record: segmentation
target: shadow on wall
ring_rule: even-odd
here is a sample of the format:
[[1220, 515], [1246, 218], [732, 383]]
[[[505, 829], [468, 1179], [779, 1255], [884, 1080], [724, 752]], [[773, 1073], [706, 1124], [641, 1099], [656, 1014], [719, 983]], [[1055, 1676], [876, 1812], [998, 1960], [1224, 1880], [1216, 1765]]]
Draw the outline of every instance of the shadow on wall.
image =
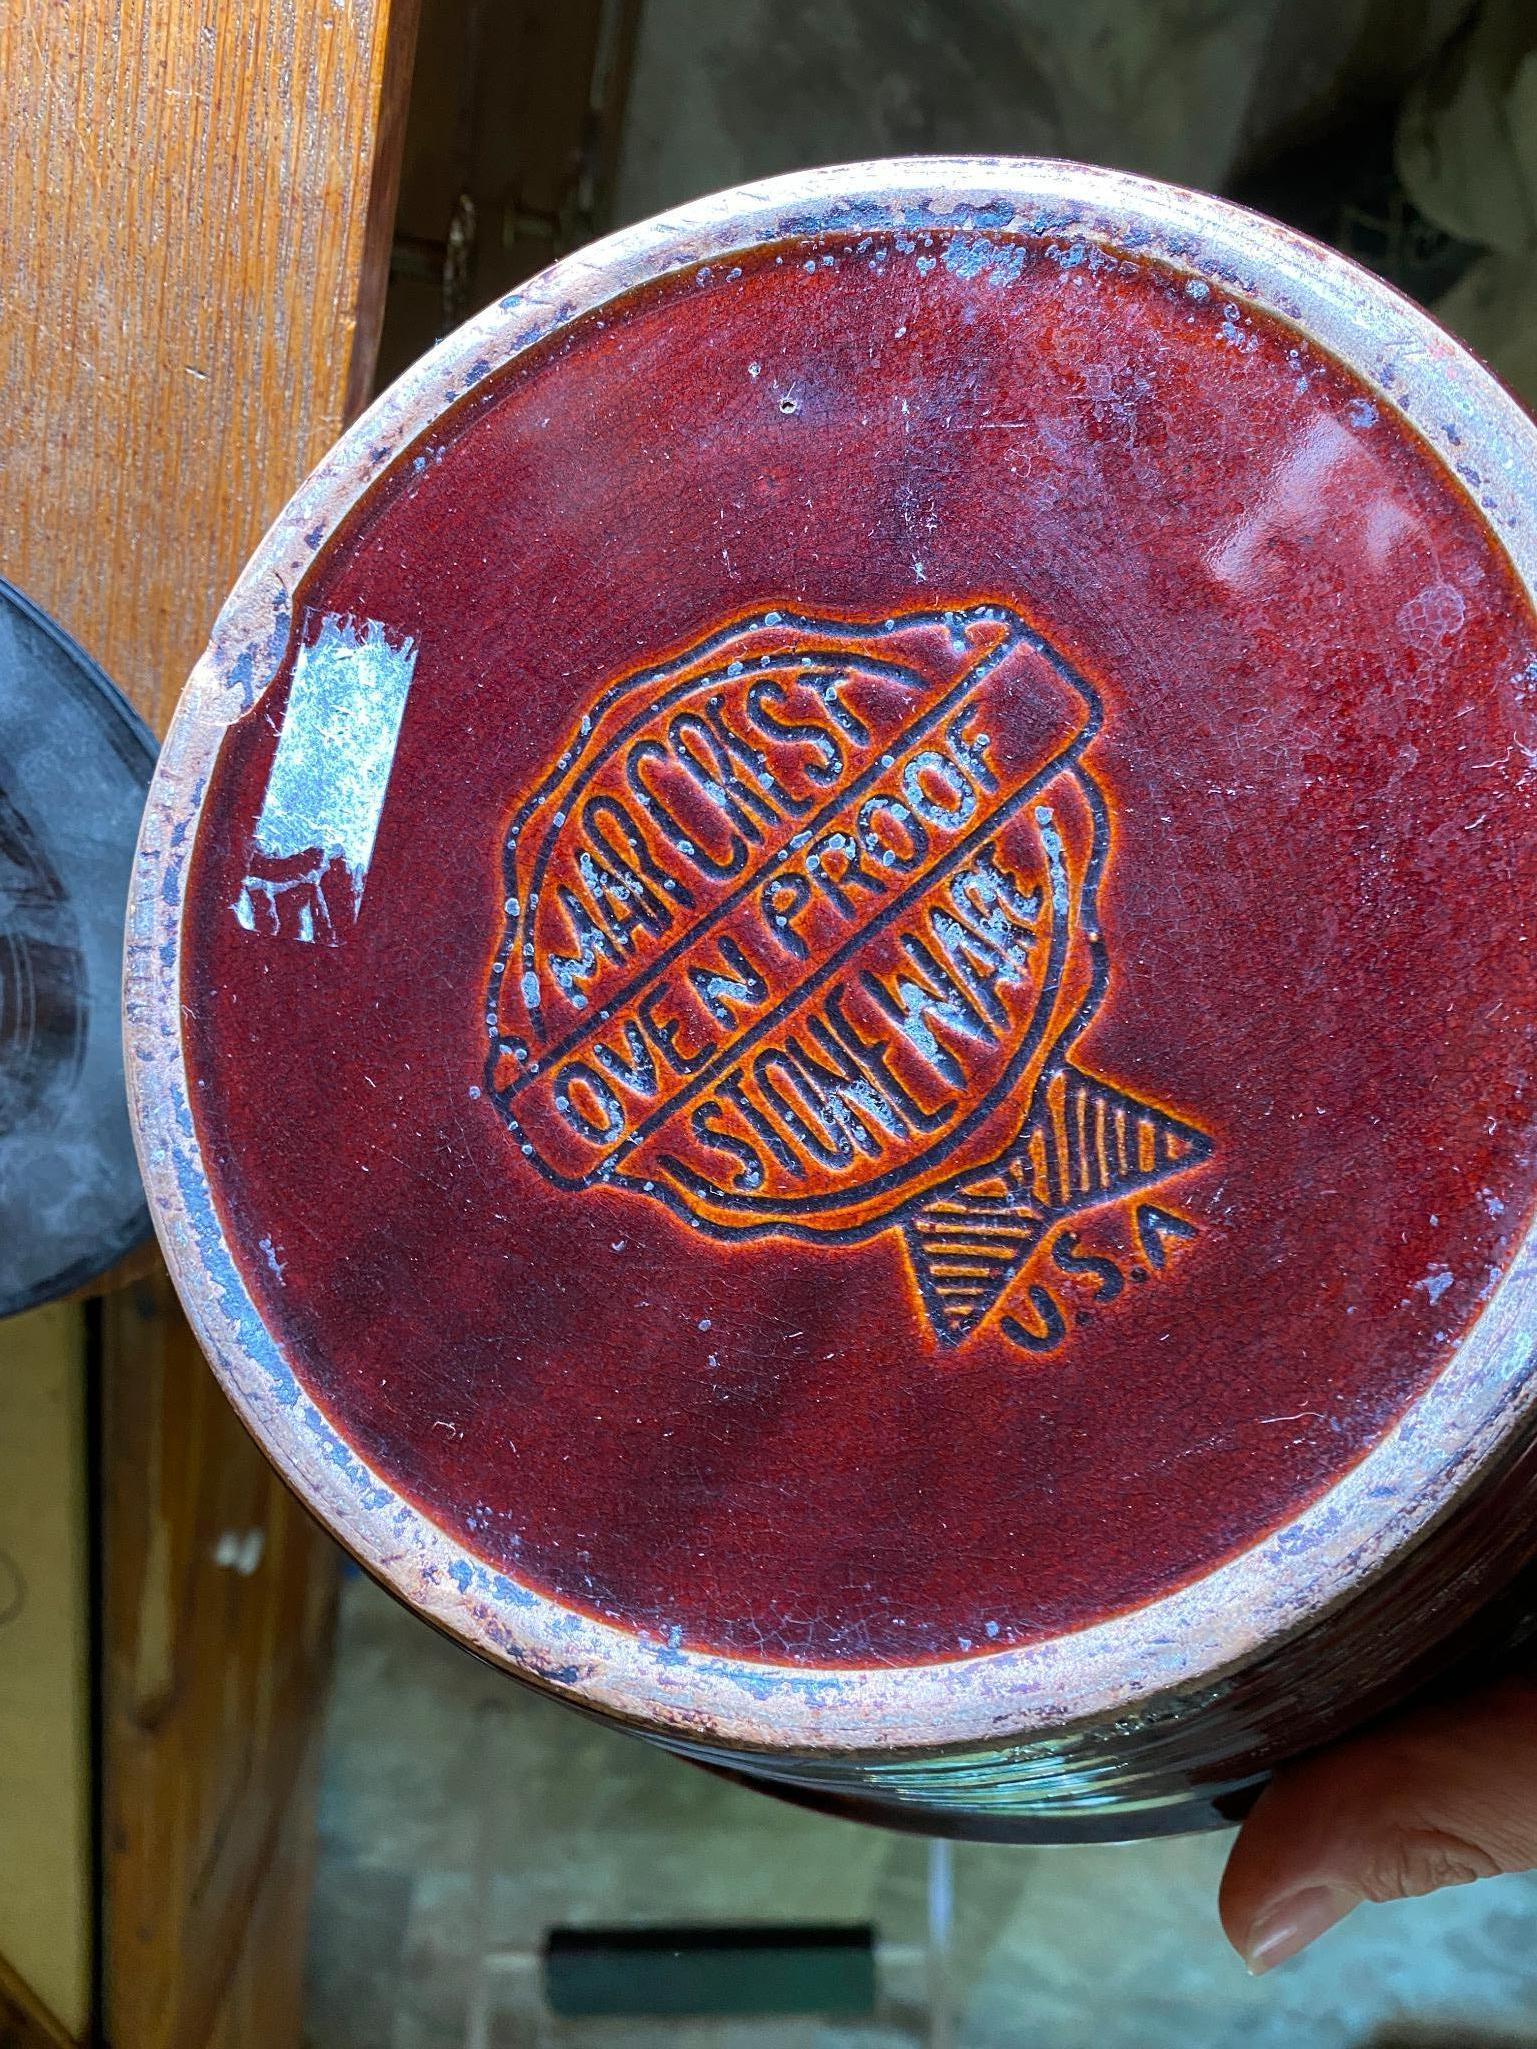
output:
[[1468, 0], [1080, 0], [1066, 8], [1057, 0], [751, 0], [723, 9], [713, 0], [647, 0], [620, 175], [618, 217], [634, 220], [710, 189], [807, 165], [914, 152], [1048, 154], [1105, 163], [1221, 190], [1259, 155], [1300, 138], [1345, 103], [1390, 103], [1468, 13]]
[[1537, 103], [1537, 14], [1529, 0], [1073, 0], [738, 0], [646, 0], [617, 184], [615, 224], [641, 219], [709, 191], [806, 166], [915, 152], [1041, 154], [1103, 163], [1237, 196], [1347, 250], [1429, 305], [1531, 403], [1537, 398], [1537, 179], [1524, 141]]

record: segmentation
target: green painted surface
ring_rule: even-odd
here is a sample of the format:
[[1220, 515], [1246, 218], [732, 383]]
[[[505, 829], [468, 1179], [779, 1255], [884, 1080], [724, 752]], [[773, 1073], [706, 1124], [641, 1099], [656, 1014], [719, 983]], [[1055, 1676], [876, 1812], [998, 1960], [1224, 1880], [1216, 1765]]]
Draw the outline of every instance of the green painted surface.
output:
[[846, 2018], [868, 2015], [874, 2010], [876, 1989], [873, 1931], [867, 1927], [832, 1929], [785, 1924], [766, 1928], [691, 1928], [554, 1930], [543, 1955], [545, 1997], [552, 2012], [567, 2017], [664, 2015], [706, 2017], [807, 2014]]

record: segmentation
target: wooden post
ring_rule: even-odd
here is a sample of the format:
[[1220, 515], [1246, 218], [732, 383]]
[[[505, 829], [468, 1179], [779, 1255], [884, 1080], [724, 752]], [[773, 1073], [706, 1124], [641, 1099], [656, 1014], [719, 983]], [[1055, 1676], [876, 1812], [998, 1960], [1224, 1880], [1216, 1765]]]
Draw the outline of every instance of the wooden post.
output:
[[[0, 572], [54, 613], [162, 731], [223, 597], [260, 532], [368, 392], [381, 317], [417, 0], [138, 0], [54, 0], [0, 11], [0, 86], [8, 116], [0, 194], [0, 374], [9, 397], [0, 455]], [[276, 2049], [297, 2043], [314, 1765], [334, 1581], [331, 1548], [272, 1476], [218, 1394], [161, 1277], [109, 1298], [103, 1307], [101, 1773], [102, 1874], [97, 2024], [115, 2049]]]

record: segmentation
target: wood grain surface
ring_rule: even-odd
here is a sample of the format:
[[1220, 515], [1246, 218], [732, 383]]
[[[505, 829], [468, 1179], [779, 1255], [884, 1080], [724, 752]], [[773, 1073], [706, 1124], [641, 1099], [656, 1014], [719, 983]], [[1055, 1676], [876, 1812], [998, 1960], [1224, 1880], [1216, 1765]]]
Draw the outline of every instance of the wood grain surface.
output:
[[7, 431], [0, 443], [0, 568], [71, 630], [161, 730], [245, 554], [366, 391], [376, 344], [416, 0], [141, 0], [53, 0], [0, 10], [0, 87], [7, 112], [0, 197], [0, 373], [7, 395]]
[[[377, 344], [418, 0], [45, 0], [0, 11], [0, 87], [6, 112], [0, 162], [0, 368], [8, 398], [0, 448], [0, 570], [74, 633], [161, 732], [225, 594], [259, 534], [367, 393]], [[332, 1548], [273, 1476], [223, 1402], [161, 1276], [103, 1304], [103, 1901], [99, 2028], [116, 2049], [283, 2049], [297, 2041], [316, 1742], [335, 1584]]]
[[[102, 1439], [109, 1450], [105, 1515], [104, 1816], [108, 2009], [112, 2043], [187, 2049], [296, 2042], [314, 1786], [312, 1763], [329, 1662], [335, 1581], [329, 1546], [255, 1449], [206, 1368], [163, 1278], [134, 1287], [108, 1306]], [[254, 1977], [262, 1981], [261, 2000], [239, 1989]]]

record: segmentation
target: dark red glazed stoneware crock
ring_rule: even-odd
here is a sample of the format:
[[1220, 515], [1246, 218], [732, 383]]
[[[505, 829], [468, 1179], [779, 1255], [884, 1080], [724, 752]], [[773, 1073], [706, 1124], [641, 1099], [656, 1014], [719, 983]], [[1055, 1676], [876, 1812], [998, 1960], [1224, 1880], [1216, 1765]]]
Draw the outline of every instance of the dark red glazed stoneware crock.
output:
[[387, 392], [303, 486], [247, 568], [188, 687], [154, 781], [131, 908], [127, 1021], [137, 1131], [161, 1238], [189, 1314], [230, 1396], [286, 1479], [369, 1569], [432, 1621], [523, 1679], [697, 1758], [831, 1810], [939, 1831], [1036, 1840], [1161, 1832], [1230, 1814], [1275, 1762], [1377, 1710], [1503, 1629], [1532, 1534], [1535, 882], [1537, 878], [1537, 431], [1506, 393], [1419, 310], [1339, 255], [1211, 197], [1048, 161], [913, 160], [808, 173], [707, 199], [569, 258], [468, 325]]

